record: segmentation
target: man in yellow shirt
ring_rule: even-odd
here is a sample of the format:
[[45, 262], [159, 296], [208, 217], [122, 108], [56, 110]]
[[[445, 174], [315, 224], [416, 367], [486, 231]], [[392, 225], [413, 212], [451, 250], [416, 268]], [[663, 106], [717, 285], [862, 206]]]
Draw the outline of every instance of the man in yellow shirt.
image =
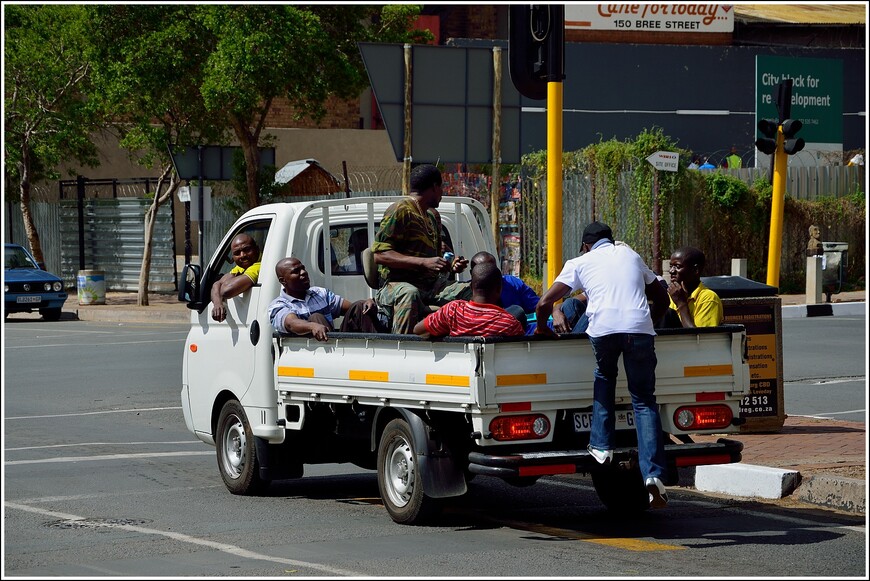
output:
[[715, 326], [720, 325], [724, 319], [722, 301], [717, 294], [703, 285], [700, 278], [705, 262], [705, 257], [702, 251], [693, 247], [682, 247], [673, 252], [670, 258], [670, 266], [669, 271], [671, 282], [667, 289], [671, 299], [670, 309], [678, 315], [681, 325], [685, 328]]
[[236, 266], [213, 284], [211, 291], [211, 297], [213, 305], [212, 318], [216, 321], [220, 322], [226, 319], [226, 308], [225, 303], [226, 299], [239, 295], [247, 291], [257, 282], [261, 265], [261, 252], [255, 240], [249, 234], [237, 234], [231, 244], [231, 251], [233, 260]]

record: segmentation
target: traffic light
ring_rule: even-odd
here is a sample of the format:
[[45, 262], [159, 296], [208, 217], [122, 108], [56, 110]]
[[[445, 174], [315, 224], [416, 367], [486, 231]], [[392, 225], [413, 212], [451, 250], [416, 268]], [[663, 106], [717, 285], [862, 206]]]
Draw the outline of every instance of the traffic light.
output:
[[547, 98], [547, 82], [560, 82], [564, 77], [564, 6], [554, 5], [509, 5], [509, 68], [512, 82], [521, 94], [530, 99], [543, 100]]
[[798, 153], [805, 147], [805, 141], [803, 138], [795, 138], [795, 135], [799, 132], [802, 127], [802, 121], [795, 119], [785, 119], [781, 125], [784, 138], [783, 149], [786, 154], [791, 155]]
[[777, 144], [777, 138], [778, 126], [774, 121], [763, 119], [758, 122], [757, 128], [765, 137], [760, 138], [755, 141], [755, 144], [759, 151], [769, 155], [775, 153]]

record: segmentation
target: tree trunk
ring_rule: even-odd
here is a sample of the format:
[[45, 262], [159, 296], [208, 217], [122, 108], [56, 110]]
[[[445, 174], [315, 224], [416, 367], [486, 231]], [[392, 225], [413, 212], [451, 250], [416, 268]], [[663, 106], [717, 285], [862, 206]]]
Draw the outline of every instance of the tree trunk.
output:
[[259, 158], [257, 144], [258, 141], [257, 134], [250, 131], [248, 126], [240, 120], [231, 116], [231, 124], [242, 149], [245, 160], [246, 170], [247, 204], [249, 209], [259, 206], [260, 202], [259, 195]]
[[31, 253], [38, 263], [44, 263], [44, 258], [41, 246], [40, 238], [30, 210], [31, 194], [31, 173], [30, 150], [26, 142], [22, 148], [22, 157], [19, 186], [20, 192], [20, 206], [26, 235]]
[[[153, 200], [144, 217], [144, 246], [137, 293], [137, 305], [142, 306], [149, 306], [148, 289], [150, 279], [150, 270], [152, 254], [154, 229], [159, 208], [168, 200], [170, 200], [179, 182], [175, 178], [175, 174], [171, 174], [172, 166], [167, 165], [158, 180]], [[167, 189], [164, 195], [160, 193], [167, 176], [171, 176]]]

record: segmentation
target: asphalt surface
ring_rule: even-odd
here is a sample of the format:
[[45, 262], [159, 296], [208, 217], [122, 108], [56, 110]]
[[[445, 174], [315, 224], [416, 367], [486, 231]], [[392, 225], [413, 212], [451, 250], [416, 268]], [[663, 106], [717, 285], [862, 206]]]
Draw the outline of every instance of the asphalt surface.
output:
[[[742, 433], [733, 437], [744, 443], [743, 461], [739, 464], [705, 467], [681, 476], [681, 483], [708, 492], [762, 498], [791, 498], [798, 501], [856, 514], [865, 514], [866, 494], [866, 432], [865, 423], [788, 415], [779, 431], [764, 433]], [[80, 304], [75, 293], [71, 293], [65, 305], [63, 318], [76, 318], [80, 320], [126, 323], [147, 322], [189, 323], [191, 311], [173, 295], [150, 293], [147, 306], [137, 305], [137, 293], [107, 292], [104, 304]], [[780, 295], [783, 317], [866, 315], [865, 290], [835, 294], [830, 304], [807, 305], [805, 295]], [[715, 440], [717, 436], [694, 436], [695, 441]], [[38, 318], [36, 313], [12, 315]]]

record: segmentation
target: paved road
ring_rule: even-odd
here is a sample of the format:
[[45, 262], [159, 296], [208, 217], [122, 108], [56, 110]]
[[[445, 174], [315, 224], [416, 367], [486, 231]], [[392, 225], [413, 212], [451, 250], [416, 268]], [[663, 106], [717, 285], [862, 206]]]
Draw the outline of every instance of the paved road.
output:
[[482, 476], [475, 480], [470, 494], [454, 503], [435, 527], [395, 526], [379, 503], [375, 474], [342, 464], [307, 468], [304, 479], [276, 483], [264, 497], [231, 496], [220, 482], [213, 449], [193, 439], [184, 426], [179, 404], [180, 353], [185, 326], [26, 321], [7, 325], [4, 346], [4, 575], [43, 576], [412, 576], [686, 576], [862, 576], [867, 572], [865, 519], [773, 503], [740, 502], [675, 488], [669, 509], [620, 520], [603, 510], [587, 478], [548, 478], [524, 490]]

